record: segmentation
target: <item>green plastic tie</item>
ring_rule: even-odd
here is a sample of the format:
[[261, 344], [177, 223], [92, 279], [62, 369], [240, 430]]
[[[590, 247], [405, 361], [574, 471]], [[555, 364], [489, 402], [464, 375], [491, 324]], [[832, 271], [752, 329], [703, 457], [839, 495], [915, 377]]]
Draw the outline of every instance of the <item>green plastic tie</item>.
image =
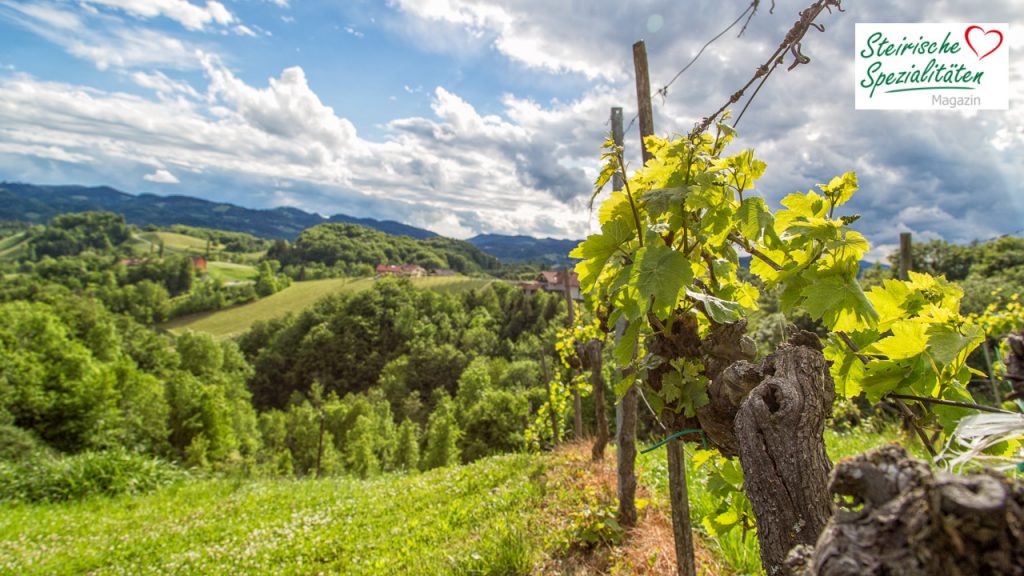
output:
[[669, 442], [681, 436], [695, 432], [700, 434], [703, 444], [704, 449], [707, 449], [707, 441], [703, 430], [699, 428], [690, 428], [675, 433], [660, 442], [641, 451], [641, 454], [645, 454], [661, 447], [665, 445]]

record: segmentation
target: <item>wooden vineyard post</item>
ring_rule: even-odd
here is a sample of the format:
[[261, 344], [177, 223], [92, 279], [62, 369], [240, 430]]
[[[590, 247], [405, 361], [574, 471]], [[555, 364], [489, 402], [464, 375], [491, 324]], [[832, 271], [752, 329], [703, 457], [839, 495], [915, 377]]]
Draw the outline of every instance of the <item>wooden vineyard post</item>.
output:
[[900, 243], [899, 276], [901, 280], [909, 280], [909, 272], [913, 269], [912, 246], [912, 237], [911, 233], [900, 233]]
[[[673, 532], [677, 562], [677, 573], [681, 576], [695, 576], [695, 570], [692, 529], [689, 513], [688, 497], [685, 474], [685, 463], [682, 452], [683, 442], [677, 438], [667, 444], [668, 457], [669, 489], [672, 517]], [[647, 57], [645, 43], [640, 41], [633, 44], [633, 52], [642, 149], [644, 164], [653, 157], [642, 140], [654, 133]]]
[[[567, 266], [563, 266], [561, 274], [562, 278], [563, 289], [567, 305], [568, 313], [568, 328], [573, 329], [575, 325], [575, 314], [571, 286], [571, 278], [569, 270]], [[574, 408], [574, 438], [578, 439], [583, 438], [582, 401], [578, 386], [574, 381], [572, 385]]]
[[[636, 439], [636, 429], [638, 400], [636, 386], [629, 386], [622, 398], [616, 404], [617, 486], [618, 503], [618, 516], [620, 524], [627, 527], [635, 526], [637, 521], [637, 512], [635, 498], [637, 483], [635, 471], [635, 461], [637, 456]], [[621, 147], [624, 139], [623, 120], [623, 112], [621, 107], [612, 107], [611, 112], [612, 135], [615, 145]], [[615, 343], [621, 339], [627, 327], [627, 321], [621, 316], [615, 328]], [[618, 191], [623, 188], [622, 174], [616, 173], [613, 179], [613, 190]], [[632, 367], [626, 367], [620, 376], [624, 379], [632, 376]]]
[[642, 155], [644, 164], [654, 156], [647, 149], [644, 138], [654, 135], [653, 120], [653, 112], [651, 104], [650, 84], [646, 48], [643, 40], [633, 44], [633, 53], [636, 78], [636, 89], [637, 95]]

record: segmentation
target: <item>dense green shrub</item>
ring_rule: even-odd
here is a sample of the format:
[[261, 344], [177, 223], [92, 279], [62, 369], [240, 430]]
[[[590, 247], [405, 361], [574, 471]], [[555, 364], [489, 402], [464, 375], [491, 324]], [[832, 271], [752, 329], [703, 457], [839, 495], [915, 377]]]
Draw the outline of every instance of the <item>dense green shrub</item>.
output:
[[88, 496], [101, 495], [137, 494], [149, 491], [187, 477], [184, 473], [165, 461], [120, 450], [113, 449], [101, 452], [90, 451], [71, 456], [51, 457], [43, 456], [16, 462], [0, 460], [0, 500], [23, 501], [56, 501], [77, 500]]

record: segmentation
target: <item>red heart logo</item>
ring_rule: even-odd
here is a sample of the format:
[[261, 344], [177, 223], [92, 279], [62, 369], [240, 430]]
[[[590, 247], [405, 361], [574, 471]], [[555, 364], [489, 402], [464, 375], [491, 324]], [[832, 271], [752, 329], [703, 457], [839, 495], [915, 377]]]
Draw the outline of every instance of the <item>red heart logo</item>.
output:
[[[964, 36], [967, 44], [980, 60], [995, 52], [1001, 45], [1003, 41], [1003, 35], [1001, 31], [995, 30], [986, 31], [978, 25], [972, 25], [965, 30]], [[972, 32], [981, 32], [982, 36], [977, 39], [984, 43], [989, 34], [994, 34], [998, 36], [998, 40], [994, 46], [982, 55], [975, 46], [971, 39]]]

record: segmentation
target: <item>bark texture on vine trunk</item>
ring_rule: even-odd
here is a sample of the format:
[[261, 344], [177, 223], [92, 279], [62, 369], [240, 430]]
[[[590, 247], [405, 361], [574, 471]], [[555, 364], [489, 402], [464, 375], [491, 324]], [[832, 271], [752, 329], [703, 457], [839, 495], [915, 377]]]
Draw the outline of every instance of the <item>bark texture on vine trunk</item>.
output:
[[1024, 398], [1024, 331], [1017, 333], [1011, 333], [1005, 338], [1009, 349], [1005, 359], [1006, 368], [1006, 378], [1010, 381], [1012, 388], [1012, 392], [1006, 399], [1015, 399]]
[[991, 471], [959, 476], [933, 470], [924, 462], [911, 458], [903, 447], [892, 444], [838, 463], [829, 490], [845, 503], [828, 524], [815, 545], [798, 547], [791, 552], [788, 564], [791, 573], [801, 576], [819, 575], [840, 576], [897, 574], [908, 576], [963, 576], [981, 574], [1024, 575], [1024, 484]]
[[[828, 488], [831, 463], [825, 450], [823, 431], [834, 397], [834, 386], [817, 338], [792, 338], [790, 343], [781, 345], [775, 353], [764, 359], [759, 367], [760, 382], [744, 399], [735, 417], [735, 433], [747, 494], [757, 521], [762, 564], [769, 575], [783, 574], [787, 553], [798, 544], [814, 544], [832, 514], [833, 508]], [[749, 379], [753, 377], [749, 364], [741, 370]]]

